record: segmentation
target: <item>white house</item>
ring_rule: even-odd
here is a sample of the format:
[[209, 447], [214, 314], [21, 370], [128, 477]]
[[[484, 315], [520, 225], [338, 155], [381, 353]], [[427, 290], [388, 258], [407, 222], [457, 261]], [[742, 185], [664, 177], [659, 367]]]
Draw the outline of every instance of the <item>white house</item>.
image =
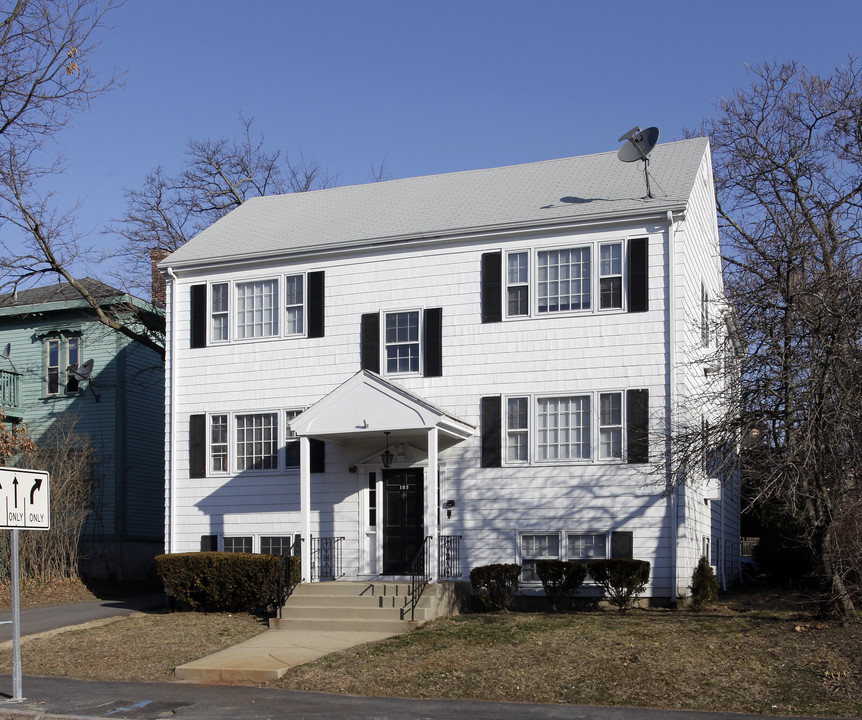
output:
[[739, 492], [734, 482], [721, 487], [692, 467], [690, 484], [666, 494], [663, 473], [667, 450], [661, 434], [681, 413], [700, 418], [705, 411], [682, 402], [705, 375], [702, 358], [718, 339], [701, 328], [723, 290], [709, 144], [705, 138], [656, 145], [649, 166], [653, 198], [647, 196], [641, 165], [621, 163], [614, 152], [504, 167], [252, 199], [210, 227], [159, 264], [168, 279], [166, 546], [168, 552], [218, 550], [281, 553], [300, 535], [304, 580], [405, 576], [424, 547], [430, 580], [467, 576], [473, 566], [519, 562], [526, 587], [537, 586], [533, 565], [538, 558], [585, 559], [616, 556], [649, 560], [653, 570], [647, 596], [668, 600], [686, 594], [696, 560], [705, 552], [726, 583], [738, 574]]

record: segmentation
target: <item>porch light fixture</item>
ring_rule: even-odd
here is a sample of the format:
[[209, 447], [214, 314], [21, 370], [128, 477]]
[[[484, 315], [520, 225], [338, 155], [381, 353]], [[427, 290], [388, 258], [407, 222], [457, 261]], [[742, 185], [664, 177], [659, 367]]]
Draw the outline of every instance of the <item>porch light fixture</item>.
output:
[[381, 454], [381, 458], [384, 468], [390, 468], [392, 464], [394, 456], [390, 451], [388, 444], [390, 432], [385, 430], [386, 440], [386, 447], [385, 451]]

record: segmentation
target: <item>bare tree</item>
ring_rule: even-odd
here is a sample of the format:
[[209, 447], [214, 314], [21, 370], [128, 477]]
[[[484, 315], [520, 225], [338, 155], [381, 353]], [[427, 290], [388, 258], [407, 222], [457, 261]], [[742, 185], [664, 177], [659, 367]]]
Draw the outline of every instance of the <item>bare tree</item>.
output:
[[862, 455], [862, 376], [859, 371], [862, 356], [862, 244], [860, 240], [862, 197], [862, 74], [853, 58], [828, 77], [818, 77], [797, 64], [766, 64], [750, 69], [752, 85], [719, 102], [716, 118], [706, 121], [701, 131], [712, 138], [718, 209], [722, 234], [727, 298], [742, 346], [738, 371], [741, 382], [739, 396], [725, 398], [727, 412], [713, 423], [708, 439], [694, 428], [678, 432], [672, 443], [682, 459], [677, 468], [715, 447], [740, 442], [749, 459], [744, 462], [745, 477], [755, 501], [773, 501], [801, 528], [799, 540], [811, 548], [823, 586], [825, 607], [847, 619], [855, 617], [850, 579], [860, 577], [860, 537], [851, 530], [859, 527]]
[[240, 116], [242, 131], [237, 140], [190, 140], [185, 151], [185, 166], [176, 176], [168, 176], [160, 166], [147, 176], [141, 189], [126, 189], [127, 210], [108, 230], [123, 237], [120, 266], [122, 282], [141, 292], [149, 289], [140, 281], [149, 277], [152, 258], [161, 258], [174, 251], [211, 224], [252, 197], [291, 192], [302, 192], [334, 186], [337, 179], [313, 158], [307, 159], [301, 152], [298, 163], [282, 157], [280, 152], [266, 149], [263, 135], [253, 132], [254, 120]]
[[163, 324], [154, 313], [141, 313], [133, 304], [119, 312], [105, 308], [72, 273], [73, 264], [88, 260], [89, 253], [74, 229], [74, 207], [63, 213], [55, 207], [52, 195], [42, 189], [52, 175], [65, 169], [61, 160], [52, 156], [48, 142], [68, 124], [73, 114], [88, 109], [92, 101], [118, 83], [115, 75], [102, 81], [95, 76], [88, 61], [97, 46], [96, 37], [108, 12], [119, 3], [112, 0], [20, 0], [4, 3], [4, 14], [0, 24], [0, 221], [5, 231], [0, 242], [0, 289], [12, 290], [50, 278], [61, 278], [73, 286], [90, 306], [99, 322], [163, 354]]

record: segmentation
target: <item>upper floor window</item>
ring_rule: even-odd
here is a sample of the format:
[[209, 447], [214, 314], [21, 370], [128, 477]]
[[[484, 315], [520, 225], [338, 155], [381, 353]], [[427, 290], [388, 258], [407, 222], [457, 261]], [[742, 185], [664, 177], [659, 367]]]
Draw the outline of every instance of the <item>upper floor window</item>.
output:
[[557, 312], [589, 309], [591, 296], [591, 247], [586, 247], [537, 252], [538, 281], [537, 286], [537, 308], [540, 313]]
[[529, 286], [528, 263], [528, 252], [522, 251], [507, 254], [507, 313], [509, 317], [529, 315]]
[[622, 249], [622, 242], [604, 244], [600, 246], [600, 309], [621, 309], [623, 300]]
[[276, 336], [278, 332], [278, 279], [236, 283], [236, 334], [238, 339], [259, 338]]
[[542, 461], [575, 460], [590, 460], [590, 395], [553, 398], [540, 398], [537, 403], [538, 408], [537, 425], [537, 460]]
[[192, 285], [190, 289], [190, 348], [203, 348], [209, 344], [284, 336], [304, 336], [316, 338], [324, 337], [324, 308], [325, 302], [324, 272], [316, 271], [259, 280]]
[[622, 393], [604, 393], [599, 396], [600, 407], [599, 418], [599, 455], [601, 459], [622, 459]]
[[220, 283], [212, 285], [211, 290], [211, 334], [210, 338], [212, 342], [222, 342], [229, 340], [229, 317], [228, 294], [228, 283]]
[[46, 346], [46, 391], [48, 395], [55, 395], [59, 393], [60, 365], [60, 339], [47, 339]]
[[408, 373], [418, 373], [420, 365], [420, 311], [385, 313], [385, 331], [384, 336], [386, 364], [386, 370], [387, 374]]
[[528, 461], [528, 430], [529, 426], [528, 415], [528, 399], [524, 397], [507, 399], [507, 461], [516, 463]]
[[74, 373], [80, 365], [80, 338], [76, 336], [67, 338], [67, 357], [66, 380], [66, 393], [75, 393], [79, 391], [80, 387], [80, 382], [78, 378]]

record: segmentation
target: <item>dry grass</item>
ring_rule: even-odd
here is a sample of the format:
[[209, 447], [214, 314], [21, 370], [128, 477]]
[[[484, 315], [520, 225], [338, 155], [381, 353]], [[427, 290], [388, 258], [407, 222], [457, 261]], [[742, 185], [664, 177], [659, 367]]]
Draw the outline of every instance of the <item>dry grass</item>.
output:
[[[431, 622], [416, 632], [334, 654], [290, 671], [275, 687], [339, 693], [426, 698], [464, 698], [521, 702], [642, 706], [671, 709], [718, 710], [769, 714], [862, 717], [862, 624], [848, 625], [814, 620], [801, 609], [774, 595], [753, 595], [702, 613], [660, 610], [635, 611], [623, 616], [613, 612], [589, 612], [553, 615], [541, 613], [470, 615]], [[23, 638], [22, 665], [27, 674], [111, 680], [164, 680], [172, 678], [173, 668], [264, 631], [262, 621], [246, 615], [168, 613], [142, 615], [43, 638]], [[0, 654], [0, 672], [10, 672], [8, 654]]]

